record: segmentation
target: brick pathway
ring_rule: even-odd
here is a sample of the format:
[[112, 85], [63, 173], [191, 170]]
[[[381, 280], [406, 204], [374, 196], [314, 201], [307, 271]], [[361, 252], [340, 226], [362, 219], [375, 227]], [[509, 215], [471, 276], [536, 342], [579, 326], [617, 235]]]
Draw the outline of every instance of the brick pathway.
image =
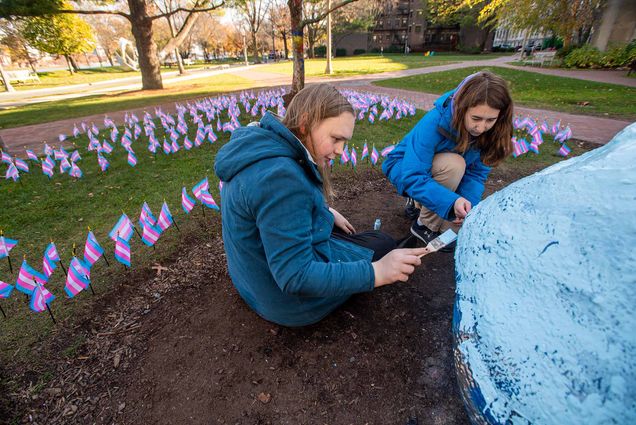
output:
[[[636, 79], [618, 76], [619, 72], [607, 71], [575, 71], [530, 67], [518, 67], [504, 64], [514, 59], [510, 57], [501, 57], [496, 59], [461, 62], [432, 67], [403, 70], [379, 74], [352, 76], [337, 78], [330, 77], [308, 78], [307, 83], [322, 82], [329, 82], [341, 87], [402, 97], [414, 103], [417, 107], [425, 110], [430, 109], [438, 95], [375, 86], [371, 84], [374, 80], [394, 78], [476, 66], [501, 66], [553, 75], [557, 75], [620, 84], [626, 79], [630, 85], [636, 85]], [[74, 124], [84, 121], [102, 126], [104, 114], [95, 115], [47, 123], [0, 130], [0, 147], [12, 153], [23, 154], [25, 148], [40, 148], [44, 141], [55, 143], [59, 133], [70, 134]], [[607, 143], [613, 136], [630, 123], [629, 121], [571, 114], [559, 112], [518, 107], [514, 110], [520, 114], [539, 118], [560, 119], [562, 123], [570, 125], [575, 138], [599, 144]], [[252, 80], [260, 88], [269, 88], [278, 86], [289, 87], [289, 76], [265, 72], [258, 66], [228, 71], [234, 75]], [[124, 111], [107, 113], [117, 124], [123, 121]], [[176, 109], [173, 102], [160, 105], [165, 112], [172, 112]], [[128, 110], [139, 115], [146, 110], [152, 110], [154, 106]]]

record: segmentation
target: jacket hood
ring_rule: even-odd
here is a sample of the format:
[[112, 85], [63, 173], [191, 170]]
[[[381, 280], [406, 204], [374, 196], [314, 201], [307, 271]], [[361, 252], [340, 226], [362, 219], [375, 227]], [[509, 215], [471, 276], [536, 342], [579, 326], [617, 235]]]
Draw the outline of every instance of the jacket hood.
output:
[[236, 129], [232, 134], [230, 141], [219, 150], [215, 162], [215, 172], [222, 181], [229, 181], [241, 171], [259, 161], [279, 157], [287, 157], [296, 160], [317, 183], [322, 184], [322, 178], [319, 173], [317, 167], [310, 158], [308, 152], [297, 137], [288, 129], [271, 112], [266, 112], [260, 122]]
[[456, 136], [456, 131], [452, 127], [453, 105], [452, 98], [457, 89], [454, 89], [450, 91], [445, 93], [438, 98], [434, 103], [435, 108], [439, 111], [441, 119], [440, 120], [439, 125], [447, 131]]

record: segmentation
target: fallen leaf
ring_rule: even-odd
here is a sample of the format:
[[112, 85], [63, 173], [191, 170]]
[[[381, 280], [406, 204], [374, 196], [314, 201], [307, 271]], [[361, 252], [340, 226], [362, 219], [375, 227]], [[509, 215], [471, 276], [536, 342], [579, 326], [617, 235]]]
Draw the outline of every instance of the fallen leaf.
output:
[[265, 404], [269, 403], [271, 399], [271, 395], [268, 393], [266, 393], [260, 392], [257, 397], [259, 401]]

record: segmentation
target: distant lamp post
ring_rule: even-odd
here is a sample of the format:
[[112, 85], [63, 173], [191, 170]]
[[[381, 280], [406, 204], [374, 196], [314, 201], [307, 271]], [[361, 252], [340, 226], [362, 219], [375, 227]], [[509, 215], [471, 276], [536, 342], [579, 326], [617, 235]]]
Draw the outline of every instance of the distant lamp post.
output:
[[[331, 21], [331, 12], [327, 16], [327, 43], [326, 50], [327, 62], [326, 66], [325, 73], [329, 75], [333, 74], [332, 63], [332, 44]], [[331, 8], [331, 0], [327, 0], [327, 10], [329, 11]]]
[[244, 33], [243, 35], [243, 53], [245, 66], [248, 66], [249, 64], [247, 52], [246, 37]]

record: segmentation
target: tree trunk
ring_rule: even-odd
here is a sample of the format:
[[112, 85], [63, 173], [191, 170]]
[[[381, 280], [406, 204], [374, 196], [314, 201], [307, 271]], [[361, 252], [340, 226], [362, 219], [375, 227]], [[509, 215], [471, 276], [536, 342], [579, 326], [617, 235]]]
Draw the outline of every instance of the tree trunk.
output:
[[302, 20], [302, 0], [288, 0], [288, 6], [290, 10], [291, 29], [293, 56], [293, 74], [291, 91], [289, 95], [289, 100], [304, 87], [305, 72], [304, 67], [304, 26]]
[[113, 60], [112, 55], [109, 49], [107, 48], [105, 48], [105, 52], [107, 59], [109, 62], [111, 67], [114, 67], [115, 65]]
[[72, 55], [67, 55], [69, 61], [75, 72], [79, 72], [80, 69], [77, 63]]
[[26, 43], [22, 37], [20, 37], [20, 41], [24, 50], [25, 54], [26, 57], [33, 72], [37, 73], [36, 67], [35, 66], [35, 62], [32, 58], [28, 50], [28, 45], [27, 47]]
[[179, 74], [183, 76], [186, 72], [184, 67], [183, 58], [182, 58], [178, 48], [174, 48], [174, 53], [176, 57], [177, 65], [179, 70]]
[[163, 85], [160, 70], [160, 64], [157, 53], [157, 47], [153, 39], [153, 22], [148, 12], [148, 5], [145, 0], [128, 0], [130, 12], [132, 32], [135, 39], [138, 55], [139, 66], [142, 78], [142, 89], [146, 90], [163, 89]]
[[255, 31], [251, 31], [252, 41], [253, 50], [255, 58], [255, 63], [257, 63], [257, 64], [262, 62], [261, 59], [260, 53], [259, 53], [257, 44], [256, 33]]
[[285, 59], [289, 59], [289, 53], [287, 39], [287, 31], [283, 31], [282, 33], [284, 45]]
[[74, 73], [74, 71], [70, 60], [69, 55], [64, 55], [64, 56], [66, 60], [69, 71], [72, 76]]

